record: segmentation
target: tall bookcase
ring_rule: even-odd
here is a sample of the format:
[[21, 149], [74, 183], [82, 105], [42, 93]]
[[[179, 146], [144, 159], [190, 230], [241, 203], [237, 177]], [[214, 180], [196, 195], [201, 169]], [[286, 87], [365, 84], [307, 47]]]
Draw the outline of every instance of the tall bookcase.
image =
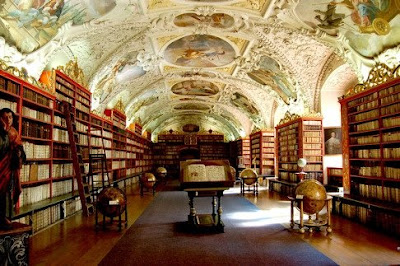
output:
[[[295, 185], [300, 181], [298, 172], [303, 171], [307, 173], [305, 178], [310, 178], [315, 179], [323, 183], [323, 157], [324, 153], [323, 146], [323, 131], [322, 118], [315, 116], [307, 116], [301, 117], [297, 115], [292, 115], [287, 113], [276, 128], [276, 135], [278, 140], [277, 147], [278, 180], [271, 180], [272, 184], [271, 189], [281, 192], [285, 194], [290, 194]], [[300, 158], [306, 158], [307, 164], [304, 169], [300, 169], [297, 163]]]
[[244, 138], [239, 139], [236, 141], [237, 145], [238, 167], [243, 168], [250, 168], [251, 166], [251, 152], [250, 141], [250, 137], [246, 137]]
[[[45, 71], [40, 80], [46, 85], [33, 85], [22, 79], [22, 75], [16, 76], [0, 69], [0, 102], [1, 108], [8, 107], [16, 113], [14, 125], [21, 136], [27, 157], [27, 162], [21, 169], [20, 177], [23, 190], [16, 209], [12, 214], [12, 219], [28, 224], [32, 224], [34, 233], [45, 227], [77, 212], [82, 209], [72, 164], [71, 153], [65, 119], [59, 109], [59, 102], [64, 100], [70, 103], [75, 117], [78, 136], [78, 145], [81, 145], [85, 166], [87, 166], [89, 153], [103, 153], [103, 141], [105, 152], [108, 158], [108, 169], [112, 169], [112, 161], [127, 161], [125, 150], [115, 160], [113, 156], [114, 150], [112, 146], [115, 132], [119, 132], [121, 136], [128, 134], [124, 127], [114, 128], [113, 122], [97, 115], [90, 113], [91, 96], [89, 91], [59, 70]], [[140, 154], [145, 161], [134, 161], [135, 167], [130, 169], [121, 169], [131, 173], [122, 173], [119, 179], [114, 183], [120, 185], [129, 185], [134, 179], [136, 180], [141, 171], [147, 171], [151, 169], [152, 160], [151, 145], [150, 141], [136, 134], [132, 138], [136, 144], [135, 153]], [[127, 147], [128, 140], [119, 145], [119, 147]], [[29, 78], [30, 82], [35, 81], [33, 78]], [[123, 128], [123, 132], [119, 130]]]
[[[251, 155], [252, 161], [256, 160], [255, 161], [257, 173], [263, 175], [275, 175], [275, 139], [273, 130], [258, 131], [250, 135], [251, 149]], [[252, 169], [254, 166], [252, 164]]]
[[[338, 212], [364, 222], [371, 222], [377, 227], [400, 235], [400, 228], [394, 229], [391, 224], [400, 224], [400, 98], [400, 85], [399, 70], [392, 70], [384, 65], [379, 65], [369, 74], [370, 80], [363, 85], [358, 85], [340, 100], [341, 107], [343, 140], [344, 144], [343, 161], [343, 182], [345, 197], [336, 197], [336, 204], [341, 205]], [[344, 209], [352, 207], [364, 210], [355, 214], [345, 213]], [[351, 207], [343, 208], [342, 205]]]

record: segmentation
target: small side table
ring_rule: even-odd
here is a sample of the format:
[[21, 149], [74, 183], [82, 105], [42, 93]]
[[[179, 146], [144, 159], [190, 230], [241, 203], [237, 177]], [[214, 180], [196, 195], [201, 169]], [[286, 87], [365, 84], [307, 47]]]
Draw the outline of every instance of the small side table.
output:
[[30, 235], [32, 235], [32, 227], [28, 225], [23, 224], [16, 222], [12, 222], [12, 229], [8, 230], [0, 230], [0, 265], [29, 265], [30, 245]]
[[[291, 215], [290, 226], [293, 230], [295, 224], [298, 225], [300, 234], [305, 232], [305, 228], [306, 226], [311, 234], [314, 228], [320, 229], [322, 226], [326, 226], [327, 233], [332, 233], [331, 222], [332, 196], [329, 196], [329, 194], [325, 200], [325, 204], [327, 213], [327, 218], [323, 220], [320, 219], [319, 213], [315, 213], [315, 219], [312, 219], [310, 214], [308, 220], [304, 221], [304, 203], [303, 198], [294, 198], [290, 196], [288, 197], [291, 202]], [[300, 214], [300, 220], [294, 220], [294, 214], [295, 202], [298, 205]]]

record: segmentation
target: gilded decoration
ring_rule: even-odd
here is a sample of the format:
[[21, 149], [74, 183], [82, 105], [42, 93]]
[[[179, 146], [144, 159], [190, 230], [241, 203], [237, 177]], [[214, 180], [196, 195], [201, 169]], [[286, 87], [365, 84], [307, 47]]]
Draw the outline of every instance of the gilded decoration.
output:
[[12, 75], [22, 79], [27, 82], [33, 85], [51, 93], [54, 94], [54, 92], [50, 89], [41, 85], [36, 79], [28, 75], [28, 73], [26, 69], [22, 67], [21, 69], [17, 69], [19, 68], [13, 66], [9, 66], [7, 63], [0, 59], [0, 69]]
[[115, 105], [114, 108], [124, 114], [125, 114], [125, 107], [122, 101], [122, 99], [119, 99]]
[[296, 114], [292, 114], [288, 112], [286, 112], [284, 118], [282, 118], [278, 124], [279, 125], [285, 124], [286, 123], [297, 119], [300, 118], [300, 115]]
[[231, 36], [226, 36], [226, 38], [234, 43], [239, 49], [241, 54], [243, 54], [243, 53], [247, 46], [249, 42], [246, 40], [239, 38]]
[[83, 71], [78, 65], [77, 59], [76, 56], [74, 60], [70, 60], [66, 65], [67, 66], [58, 66], [57, 69], [61, 71], [72, 79], [76, 82], [80, 84], [84, 87], [87, 87], [88, 85], [85, 79], [85, 77]]
[[349, 90], [342, 98], [345, 98], [359, 93], [365, 90], [370, 89], [376, 86], [387, 82], [396, 78], [400, 77], [400, 65], [396, 67], [392, 68], [389, 67], [385, 64], [380, 63], [373, 68], [371, 70], [368, 76], [367, 82], [366, 80], [363, 84], [358, 84]]

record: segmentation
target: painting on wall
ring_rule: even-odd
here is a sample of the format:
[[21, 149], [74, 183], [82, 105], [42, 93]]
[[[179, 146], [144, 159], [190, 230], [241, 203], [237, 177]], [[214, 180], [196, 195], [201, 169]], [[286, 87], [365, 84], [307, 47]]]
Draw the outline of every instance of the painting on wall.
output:
[[180, 104], [174, 107], [175, 110], [198, 110], [202, 111], [209, 110], [210, 108], [208, 105], [196, 103], [186, 103], [184, 104]]
[[236, 54], [232, 46], [227, 42], [217, 37], [209, 35], [190, 35], [177, 40], [168, 45], [164, 53], [164, 57], [166, 61], [172, 64], [185, 67], [221, 67], [233, 62]]
[[206, 81], [196, 80], [190, 80], [186, 81], [180, 82], [172, 86], [171, 90], [174, 94], [188, 96], [211, 96], [216, 95], [219, 91], [218, 87], [214, 84], [210, 82]]
[[342, 143], [341, 136], [342, 138], [341, 132], [341, 128], [339, 127], [327, 127], [329, 128], [324, 128], [324, 132], [325, 140], [324, 138], [325, 146], [325, 154], [327, 155], [331, 155], [342, 154]]
[[60, 0], [38, 0], [34, 1], [26, 0], [5, 0], [3, 4], [0, 13], [0, 36], [4, 37], [8, 44], [16, 46], [22, 53], [29, 53], [41, 47], [53, 38], [57, 33], [60, 27], [71, 20], [75, 25], [79, 25], [105, 14], [112, 10], [116, 5], [115, 0], [96, 1]]
[[243, 111], [251, 115], [258, 115], [259, 113], [259, 112], [250, 101], [247, 97], [237, 92], [232, 95], [231, 101], [235, 106], [239, 108]]
[[212, 26], [210, 27], [226, 29], [234, 25], [234, 19], [230, 16], [226, 14], [222, 13], [217, 13], [210, 15], [199, 15], [195, 13], [187, 13], [177, 16], [174, 20], [174, 24], [179, 27], [192, 27], [201, 24], [206, 24]]

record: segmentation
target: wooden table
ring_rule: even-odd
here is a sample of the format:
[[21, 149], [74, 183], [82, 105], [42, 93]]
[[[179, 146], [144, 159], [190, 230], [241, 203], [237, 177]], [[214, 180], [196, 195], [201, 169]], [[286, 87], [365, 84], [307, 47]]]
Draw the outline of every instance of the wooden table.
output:
[[[211, 187], [209, 188], [190, 188], [184, 189], [188, 194], [189, 198], [189, 202], [190, 210], [188, 217], [188, 224], [195, 230], [209, 230], [219, 232], [224, 232], [224, 225], [222, 221], [221, 216], [223, 212], [221, 204], [221, 198], [223, 195], [224, 190], [230, 189], [227, 187]], [[211, 201], [212, 209], [212, 214], [197, 214], [196, 210], [194, 206], [194, 197], [212, 197], [212, 203]], [[217, 206], [217, 211], [215, 210]]]
[[[325, 204], [327, 213], [327, 217], [324, 221], [320, 219], [319, 213], [315, 214], [316, 218], [311, 220], [311, 215], [309, 215], [309, 219], [306, 221], [304, 221], [304, 203], [303, 198], [298, 198], [288, 197], [291, 202], [291, 215], [290, 226], [293, 230], [295, 224], [299, 225], [299, 232], [304, 234], [306, 226], [311, 234], [314, 228], [320, 229], [322, 226], [326, 226], [326, 230], [328, 233], [332, 233], [331, 222], [332, 195], [331, 197], [329, 194], [325, 200]], [[300, 220], [294, 221], [294, 214], [295, 202], [298, 205], [300, 214]]]
[[32, 234], [32, 227], [29, 225], [23, 224], [16, 222], [12, 222], [12, 229], [8, 230], [0, 230], [0, 265], [29, 265], [29, 261], [30, 247], [31, 243], [30, 237]]

